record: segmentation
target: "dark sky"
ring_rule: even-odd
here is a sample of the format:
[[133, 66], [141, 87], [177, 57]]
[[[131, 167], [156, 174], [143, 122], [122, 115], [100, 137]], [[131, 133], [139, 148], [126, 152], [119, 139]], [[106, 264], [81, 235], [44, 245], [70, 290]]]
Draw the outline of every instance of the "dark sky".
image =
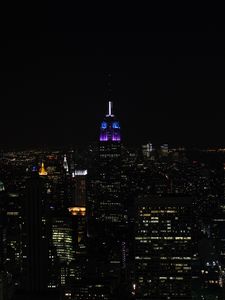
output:
[[[114, 24], [105, 17], [101, 23], [87, 17], [82, 19], [75, 7], [64, 6], [60, 5], [50, 4], [37, 9], [31, 8], [29, 14], [14, 11], [2, 30], [1, 45], [1, 61], [0, 65], [1, 81], [0, 95], [1, 99], [1, 138], [0, 143], [2, 147], [13, 146], [17, 147], [55, 145], [87, 144], [98, 139], [99, 123], [105, 113], [108, 99], [107, 82], [107, 74], [112, 73], [111, 82], [112, 88], [111, 99], [114, 103], [115, 111], [121, 122], [124, 141], [132, 144], [150, 141], [157, 143], [165, 142], [176, 145], [182, 144], [203, 146], [218, 145], [225, 145], [225, 138], [223, 132], [225, 125], [225, 113], [223, 108], [224, 94], [225, 60], [224, 24], [213, 22], [208, 18], [204, 21], [193, 22], [191, 18], [177, 21], [172, 18], [157, 17], [152, 15], [138, 23], [134, 14], [127, 19], [113, 15]], [[138, 14], [140, 20], [142, 15]]]

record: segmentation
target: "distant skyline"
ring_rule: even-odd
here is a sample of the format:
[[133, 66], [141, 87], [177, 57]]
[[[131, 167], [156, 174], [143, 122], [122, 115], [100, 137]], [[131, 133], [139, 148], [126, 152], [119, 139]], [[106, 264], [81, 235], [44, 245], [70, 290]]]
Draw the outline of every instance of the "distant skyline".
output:
[[[98, 140], [100, 124], [107, 109], [107, 101], [114, 101], [114, 111], [121, 123], [123, 141], [132, 144], [138, 144], [150, 141], [158, 143], [168, 143], [173, 145], [200, 146], [225, 145], [223, 130], [225, 126], [225, 114], [223, 109], [224, 93], [225, 65], [224, 52], [225, 48], [224, 33], [224, 25], [219, 25], [207, 23], [174, 27], [166, 22], [157, 27], [151, 26], [138, 30], [122, 31], [79, 31], [79, 28], [71, 23], [71, 11], [65, 8], [60, 18], [60, 8], [46, 10], [43, 20], [37, 24], [31, 19], [30, 26], [19, 24], [17, 29], [4, 36], [4, 42], [1, 47], [1, 116], [0, 120], [1, 132], [0, 147], [9, 146], [21, 147], [51, 145], [49, 146], [87, 144]], [[112, 92], [110, 98], [107, 92], [107, 73], [112, 73]]]

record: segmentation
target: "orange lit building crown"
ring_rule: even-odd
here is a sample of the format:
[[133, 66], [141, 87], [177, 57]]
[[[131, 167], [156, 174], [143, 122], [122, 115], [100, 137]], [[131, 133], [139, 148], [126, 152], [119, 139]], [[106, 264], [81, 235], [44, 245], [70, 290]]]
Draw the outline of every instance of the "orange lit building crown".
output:
[[45, 169], [44, 164], [42, 161], [41, 168], [39, 170], [39, 175], [42, 176], [46, 176], [48, 174], [46, 170]]
[[74, 216], [78, 215], [83, 216], [87, 215], [86, 214], [86, 208], [84, 207], [72, 207], [68, 208], [69, 212]]

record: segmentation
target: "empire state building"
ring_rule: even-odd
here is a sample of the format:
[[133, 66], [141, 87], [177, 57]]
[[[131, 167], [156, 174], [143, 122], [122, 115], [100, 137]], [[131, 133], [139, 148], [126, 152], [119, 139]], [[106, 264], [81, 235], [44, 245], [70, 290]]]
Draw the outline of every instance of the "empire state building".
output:
[[99, 159], [99, 177], [101, 196], [99, 200], [98, 207], [98, 218], [100, 222], [117, 224], [121, 224], [123, 221], [124, 215], [123, 217], [124, 209], [123, 204], [121, 198], [121, 139], [120, 124], [119, 122], [113, 113], [112, 108], [112, 103], [111, 100], [108, 104], [108, 112], [105, 117], [101, 124], [100, 131]]

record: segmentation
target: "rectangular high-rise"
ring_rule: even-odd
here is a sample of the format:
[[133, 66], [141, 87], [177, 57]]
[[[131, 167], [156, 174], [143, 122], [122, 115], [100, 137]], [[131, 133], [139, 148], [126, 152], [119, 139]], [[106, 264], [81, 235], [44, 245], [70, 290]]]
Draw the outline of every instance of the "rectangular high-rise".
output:
[[120, 125], [114, 114], [112, 114], [112, 102], [109, 102], [109, 110], [104, 120], [101, 124], [100, 133], [99, 158], [99, 178], [98, 176], [99, 184], [99, 191], [97, 207], [97, 217], [100, 222], [107, 224], [107, 223], [116, 224], [123, 222], [123, 204], [121, 198], [121, 144]]
[[[109, 102], [109, 107], [108, 112], [101, 123], [100, 132], [98, 154], [96, 161], [96, 169], [94, 177], [89, 177], [89, 196], [87, 210], [90, 217], [88, 228], [89, 235], [91, 242], [91, 248], [88, 247], [90, 271], [87, 272], [92, 274], [89, 279], [96, 284], [102, 285], [104, 290], [110, 290], [110, 294], [114, 295], [119, 290], [119, 286], [124, 279], [126, 267], [126, 250], [127, 245], [126, 240], [126, 223], [123, 200], [121, 196], [121, 145], [120, 124], [112, 111], [112, 102]], [[93, 300], [95, 295], [91, 295]]]
[[43, 179], [35, 171], [27, 182], [25, 204], [24, 202], [23, 243], [23, 289], [29, 292], [34, 293], [42, 292], [47, 290], [48, 280], [47, 275], [48, 277], [48, 243], [49, 237], [47, 227], [45, 200], [46, 194]]
[[135, 267], [136, 281], [134, 284], [134, 292], [136, 295], [136, 299], [191, 299], [191, 273], [192, 251], [192, 231], [191, 218], [192, 198], [180, 196], [167, 196], [163, 197], [155, 196], [143, 196], [136, 199], [135, 216]]

